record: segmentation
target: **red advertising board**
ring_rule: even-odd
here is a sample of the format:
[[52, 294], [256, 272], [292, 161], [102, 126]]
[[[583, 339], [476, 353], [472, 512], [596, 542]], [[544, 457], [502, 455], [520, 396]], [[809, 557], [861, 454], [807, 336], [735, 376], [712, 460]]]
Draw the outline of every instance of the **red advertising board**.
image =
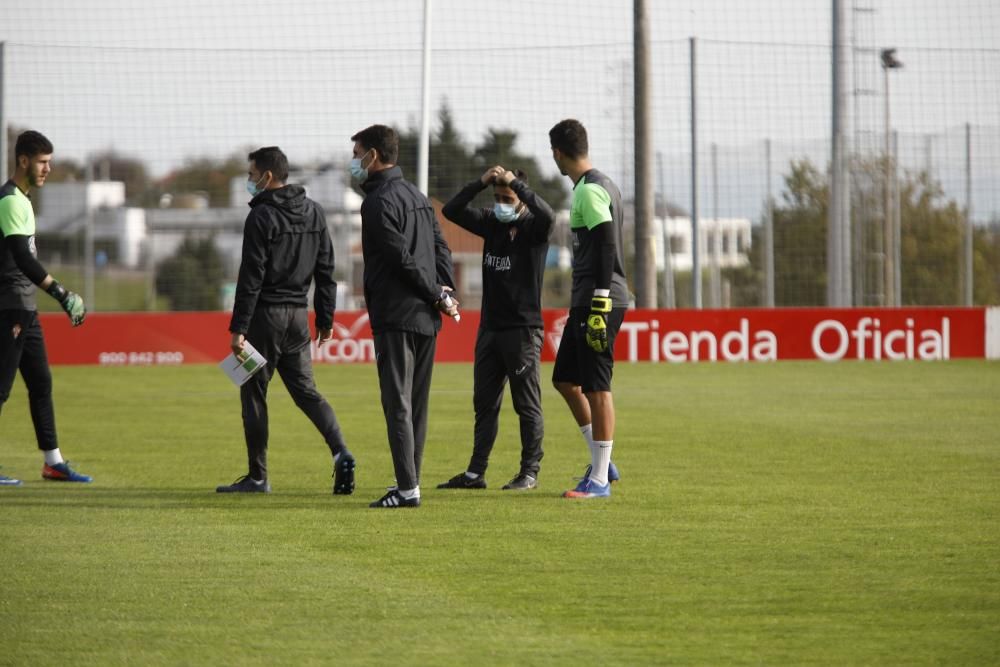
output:
[[[845, 360], [940, 360], [956, 358], [984, 358], [986, 347], [986, 317], [984, 308], [803, 309], [629, 310], [616, 343], [615, 358], [622, 361], [647, 361], [656, 363], [773, 361], [790, 359]], [[185, 313], [91, 314], [83, 326], [73, 329], [62, 314], [46, 314], [41, 317], [52, 364], [149, 365], [219, 362], [228, 352], [229, 312]], [[312, 349], [316, 363], [373, 363], [373, 342], [366, 312], [349, 311], [336, 314], [333, 340]], [[480, 313], [465, 310], [460, 323], [445, 321], [438, 340], [436, 360], [442, 362], [471, 362]], [[544, 361], [554, 360], [566, 319], [565, 310], [545, 310]]]

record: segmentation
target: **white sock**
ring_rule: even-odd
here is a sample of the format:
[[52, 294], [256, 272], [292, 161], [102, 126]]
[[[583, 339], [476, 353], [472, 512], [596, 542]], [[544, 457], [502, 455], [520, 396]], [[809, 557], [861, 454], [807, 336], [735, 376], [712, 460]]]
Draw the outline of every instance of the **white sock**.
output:
[[398, 493], [405, 499], [420, 498], [420, 490], [419, 486], [409, 490], [398, 489]]
[[608, 470], [610, 462], [613, 445], [613, 440], [607, 441], [594, 441], [594, 447], [592, 450], [592, 469], [590, 477], [597, 483], [605, 487], [608, 483]]
[[591, 458], [592, 472], [594, 468], [594, 462], [597, 457], [597, 451], [594, 439], [593, 438], [593, 433], [592, 424], [587, 424], [587, 425], [580, 427], [581, 432], [585, 438]]
[[45, 462], [49, 466], [65, 462], [58, 447], [54, 449], [52, 450], [47, 450], [43, 451]]
[[583, 426], [579, 427], [582, 434], [587, 444], [588, 449], [592, 450], [593, 446], [593, 435], [592, 424], [588, 424]]

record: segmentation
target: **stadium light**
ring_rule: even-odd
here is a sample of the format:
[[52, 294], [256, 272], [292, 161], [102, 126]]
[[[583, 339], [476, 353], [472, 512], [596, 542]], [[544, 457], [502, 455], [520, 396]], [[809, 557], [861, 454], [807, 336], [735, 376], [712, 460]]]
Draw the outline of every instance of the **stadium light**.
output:
[[893, 69], [901, 69], [904, 64], [895, 57], [896, 48], [881, 49], [880, 57], [884, 75], [884, 116], [885, 146], [884, 151], [885, 169], [884, 198], [883, 253], [883, 306], [901, 306], [901, 295], [897, 293], [895, 276], [900, 258], [900, 250], [894, 225], [894, 217], [892, 213], [892, 176], [894, 168], [891, 149], [890, 102], [889, 71]]

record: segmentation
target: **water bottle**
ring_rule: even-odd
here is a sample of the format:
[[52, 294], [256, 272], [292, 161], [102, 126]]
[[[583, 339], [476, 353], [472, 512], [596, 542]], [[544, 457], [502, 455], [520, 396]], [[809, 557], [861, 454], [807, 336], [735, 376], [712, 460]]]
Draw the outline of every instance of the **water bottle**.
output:
[[[445, 292], [442, 299], [442, 303], [446, 309], [450, 309], [454, 305], [455, 301], [451, 296], [450, 292]], [[456, 323], [460, 322], [461, 316], [459, 312], [454, 315], [454, 319]]]

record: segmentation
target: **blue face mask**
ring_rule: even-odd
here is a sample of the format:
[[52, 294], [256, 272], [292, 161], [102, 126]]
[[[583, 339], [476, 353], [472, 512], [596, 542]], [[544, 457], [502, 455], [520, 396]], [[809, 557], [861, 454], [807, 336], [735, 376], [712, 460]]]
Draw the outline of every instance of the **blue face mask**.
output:
[[349, 170], [352, 177], [356, 180], [362, 182], [366, 180], [368, 176], [368, 169], [362, 166], [364, 155], [360, 158], [354, 158], [350, 161]]
[[494, 216], [501, 222], [506, 223], [510, 223], [518, 218], [518, 213], [514, 205], [503, 203], [496, 203], [493, 209]]
[[362, 181], [367, 180], [368, 170], [361, 166], [361, 159], [355, 158], [350, 161], [349, 169], [351, 175], [355, 180]]
[[252, 196], [250, 197], [255, 197], [262, 192], [262, 188], [260, 186], [260, 182], [265, 179], [263, 175], [256, 183], [248, 180], [246, 183], [246, 188], [247, 192]]

